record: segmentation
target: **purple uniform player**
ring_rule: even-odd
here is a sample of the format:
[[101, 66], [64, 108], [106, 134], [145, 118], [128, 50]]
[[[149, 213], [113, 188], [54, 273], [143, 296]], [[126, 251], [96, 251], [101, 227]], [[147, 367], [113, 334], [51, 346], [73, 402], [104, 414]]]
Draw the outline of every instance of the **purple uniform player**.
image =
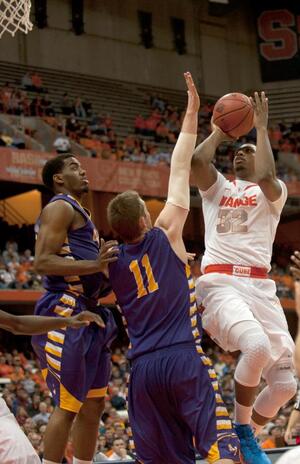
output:
[[108, 219], [113, 230], [126, 242], [120, 246], [119, 260], [109, 265], [110, 281], [125, 319], [131, 344], [128, 354], [132, 365], [129, 386], [129, 415], [138, 461], [144, 464], [191, 464], [195, 462], [194, 446], [211, 463], [226, 463], [239, 462], [239, 443], [219, 392], [216, 376], [210, 360], [205, 355], [201, 346], [201, 325], [197, 309], [194, 285], [182, 237], [182, 230], [189, 211], [189, 179], [191, 158], [196, 141], [199, 98], [190, 74], [186, 72], [185, 77], [188, 89], [188, 105], [181, 132], [172, 155], [168, 199], [153, 228], [151, 224], [150, 216], [145, 204], [136, 192], [129, 191], [119, 195], [111, 201], [108, 207]]
[[46, 292], [37, 304], [35, 314], [46, 316], [56, 316], [67, 317], [78, 314], [88, 309], [99, 314], [103, 321], [103, 329], [94, 324], [75, 330], [68, 328], [50, 331], [44, 335], [34, 336], [32, 340], [33, 346], [39, 358], [44, 377], [55, 401], [56, 408], [48, 424], [45, 436], [44, 463], [60, 463], [63, 455], [71, 426], [75, 454], [75, 463], [92, 462], [97, 436], [99, 420], [104, 406], [104, 398], [110, 374], [110, 343], [116, 334], [116, 326], [110, 310], [97, 305], [98, 298], [108, 290], [107, 280], [101, 272], [103, 264], [115, 259], [112, 248], [116, 242], [108, 242], [99, 247], [98, 233], [90, 218], [89, 212], [81, 206], [80, 201], [87, 190], [88, 184], [85, 173], [77, 159], [68, 154], [49, 160], [43, 170], [44, 184], [53, 189], [56, 194], [44, 209], [38, 223], [35, 265], [38, 272], [44, 275], [44, 285]]

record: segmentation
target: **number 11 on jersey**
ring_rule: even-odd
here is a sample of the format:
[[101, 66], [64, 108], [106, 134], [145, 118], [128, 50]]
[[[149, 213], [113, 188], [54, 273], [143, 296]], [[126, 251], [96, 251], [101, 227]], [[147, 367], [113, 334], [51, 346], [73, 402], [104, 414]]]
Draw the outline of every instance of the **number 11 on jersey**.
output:
[[139, 262], [136, 260], [131, 261], [129, 266], [130, 270], [133, 274], [136, 282], [137, 288], [137, 297], [138, 299], [143, 297], [150, 293], [157, 291], [159, 287], [157, 282], [155, 281], [149, 257], [146, 253], [142, 258], [141, 264], [145, 270], [148, 282], [147, 288], [145, 288]]

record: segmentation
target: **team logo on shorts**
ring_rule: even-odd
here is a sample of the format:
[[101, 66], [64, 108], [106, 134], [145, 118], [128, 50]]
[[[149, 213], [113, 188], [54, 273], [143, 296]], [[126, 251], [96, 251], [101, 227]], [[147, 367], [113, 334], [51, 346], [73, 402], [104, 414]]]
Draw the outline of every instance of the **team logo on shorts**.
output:
[[228, 448], [229, 452], [233, 453], [234, 456], [236, 456], [238, 452], [238, 448], [237, 446], [233, 446], [230, 444], [228, 444]]

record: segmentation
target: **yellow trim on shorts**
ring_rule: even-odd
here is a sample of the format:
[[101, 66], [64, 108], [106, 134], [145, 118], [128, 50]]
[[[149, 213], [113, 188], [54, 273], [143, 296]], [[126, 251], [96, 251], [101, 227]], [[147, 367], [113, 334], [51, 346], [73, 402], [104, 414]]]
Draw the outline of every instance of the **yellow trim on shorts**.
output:
[[46, 358], [47, 364], [48, 364], [54, 369], [58, 371], [62, 370], [61, 369], [61, 362], [56, 360], [46, 353]]
[[44, 380], [46, 381], [46, 380], [48, 373], [48, 368], [45, 368], [41, 370], [41, 373]]
[[60, 299], [61, 302], [69, 306], [74, 307], [76, 306], [76, 302], [75, 298], [69, 295], [65, 294], [64, 293]]
[[190, 296], [190, 302], [191, 304], [195, 302], [196, 302], [196, 294], [195, 293], [191, 293]]
[[217, 441], [210, 447], [207, 457], [206, 458], [206, 459], [209, 464], [212, 464], [217, 461], [221, 459]]
[[67, 307], [67, 308], [57, 305], [56, 306], [54, 309], [54, 312], [60, 316], [63, 317], [70, 317], [72, 314], [74, 310], [74, 309]]
[[56, 347], [55, 345], [48, 344], [50, 343], [48, 341], [45, 346], [45, 351], [54, 355], [61, 358], [62, 356], [62, 349], [60, 347]]
[[52, 332], [48, 332], [48, 339], [56, 342], [62, 344], [64, 344], [65, 335], [55, 331], [50, 331]]
[[81, 402], [74, 397], [61, 383], [60, 386], [60, 398], [59, 407], [62, 409], [77, 413], [78, 413], [82, 405], [82, 402]]
[[107, 392], [107, 388], [108, 388], [107, 386], [102, 388], [96, 389], [91, 389], [87, 394], [86, 398], [101, 398], [105, 396]]
[[232, 424], [230, 420], [217, 420], [217, 427], [216, 425], [217, 430], [231, 430], [232, 428]]

